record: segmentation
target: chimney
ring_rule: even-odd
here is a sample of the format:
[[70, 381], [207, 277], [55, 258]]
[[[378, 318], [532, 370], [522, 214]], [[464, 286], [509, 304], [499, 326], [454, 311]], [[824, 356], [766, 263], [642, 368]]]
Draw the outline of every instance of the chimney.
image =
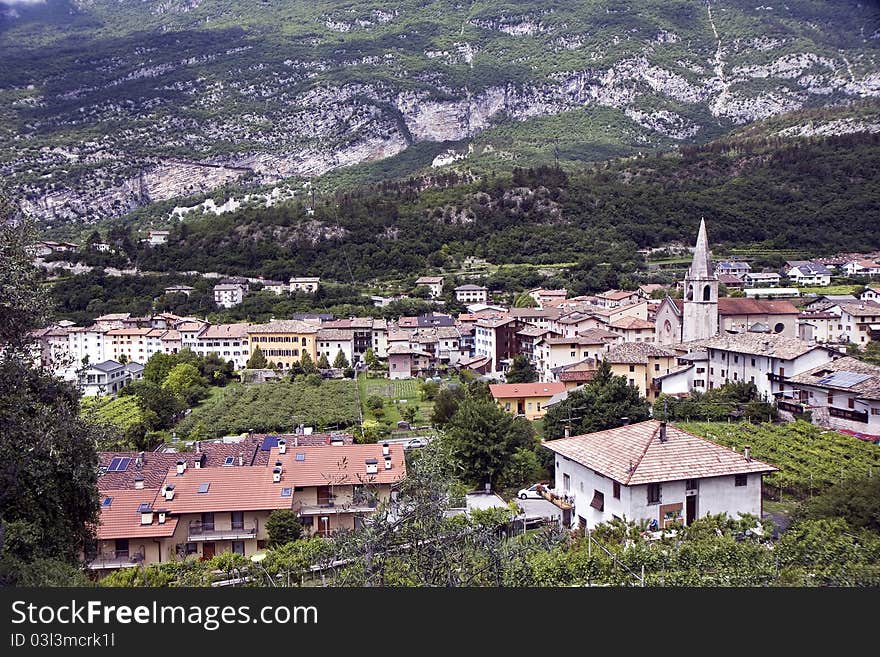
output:
[[566, 425], [564, 429], [564, 436], [565, 438], [569, 438], [571, 433], [571, 429], [570, 425]]
[[281, 467], [276, 467], [274, 468], [273, 469], [273, 483], [279, 483], [281, 479], [282, 469]]
[[177, 475], [183, 475], [185, 471], [186, 467], [186, 463], [183, 459], [178, 459], [176, 465], [176, 469]]
[[377, 474], [378, 468], [378, 462], [376, 458], [365, 459], [366, 471], [367, 474]]
[[334, 446], [340, 446], [345, 444], [344, 438], [341, 436], [331, 436], [330, 440], [330, 444]]
[[667, 424], [665, 420], [660, 422], [659, 438], [661, 443], [665, 443], [667, 440]]
[[158, 523], [160, 524], [164, 524], [166, 520], [167, 511], [168, 510], [163, 508], [158, 510]]
[[134, 479], [134, 488], [137, 490], [142, 490], [144, 487], [144, 479], [143, 477], [138, 475]]
[[200, 440], [196, 440], [194, 444], [194, 451], [197, 453], [201, 452], [200, 445], [201, 441]]
[[284, 455], [286, 452], [287, 447], [286, 440], [282, 439], [278, 441], [278, 451], [280, 455]]
[[621, 417], [622, 425], [623, 426], [628, 426], [630, 422], [630, 421], [629, 417]]
[[165, 500], [169, 501], [173, 500], [174, 494], [174, 488], [175, 488], [173, 484], [168, 484], [165, 488]]
[[238, 455], [238, 460], [239, 466], [243, 466], [244, 465], [244, 461], [243, 456], [244, 456], [243, 452], [240, 451]]
[[141, 525], [151, 525], [153, 520], [153, 512], [152, 508], [148, 505], [142, 505], [140, 510], [141, 514]]
[[384, 460], [385, 470], [389, 470], [392, 469], [392, 459], [390, 455], [385, 455]]
[[142, 451], [138, 453], [135, 464], [137, 468], [142, 468], [144, 461], [144, 452]]
[[746, 460], [750, 462], [751, 460], [750, 450], [750, 446], [745, 444], [744, 448], [744, 452], [743, 453]]
[[383, 443], [382, 444], [382, 452], [383, 456], [387, 456], [386, 457], [390, 455], [390, 448], [389, 443], [385, 442]]

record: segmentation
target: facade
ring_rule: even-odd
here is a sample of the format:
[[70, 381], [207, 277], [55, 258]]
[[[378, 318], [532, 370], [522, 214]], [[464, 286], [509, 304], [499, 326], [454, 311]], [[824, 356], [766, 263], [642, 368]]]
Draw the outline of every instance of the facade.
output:
[[812, 341], [823, 343], [837, 342], [837, 337], [839, 333], [837, 326], [840, 322], [840, 316], [827, 312], [812, 312], [810, 313], [801, 313], [798, 317], [798, 337], [802, 340], [807, 342]]
[[829, 308], [828, 312], [840, 316], [836, 328], [832, 328], [832, 336], [843, 342], [851, 342], [863, 347], [867, 342], [880, 339], [880, 303], [874, 302], [841, 302]]
[[455, 288], [455, 294], [457, 301], [467, 304], [470, 303], [488, 303], [488, 288], [471, 284], [466, 284]]
[[267, 280], [263, 280], [262, 283], [264, 291], [278, 295], [280, 295], [285, 292], [289, 290], [289, 285], [281, 281]]
[[166, 335], [167, 331], [163, 329], [145, 328], [120, 328], [107, 331], [105, 339], [105, 354], [109, 359], [118, 360], [123, 356], [130, 362], [145, 364], [154, 353], [169, 353], [162, 338]]
[[320, 285], [320, 277], [294, 277], [289, 280], [289, 289], [291, 293], [302, 292], [313, 294], [317, 291]]
[[491, 384], [489, 388], [494, 400], [506, 411], [515, 415], [520, 415], [529, 420], [539, 419], [545, 415], [547, 402], [554, 396], [566, 390], [565, 384], [560, 382], [548, 382], [546, 383]]
[[544, 337], [535, 344], [535, 363], [542, 381], [548, 382], [557, 380], [559, 370], [564, 367], [589, 358], [596, 360], [602, 360], [609, 349], [622, 339], [617, 335], [602, 329], [593, 329], [575, 337]]
[[197, 336], [193, 349], [198, 355], [205, 356], [211, 353], [216, 353], [223, 361], [232, 361], [235, 369], [244, 369], [250, 355], [248, 331], [250, 325], [245, 323], [231, 324], [208, 325]]
[[786, 276], [799, 286], [818, 286], [822, 287], [830, 285], [832, 273], [824, 264], [808, 261], [791, 261], [787, 262], [783, 270]]
[[213, 293], [214, 302], [219, 306], [223, 308], [230, 308], [241, 303], [248, 289], [241, 285], [234, 283], [222, 283], [214, 286]]
[[247, 331], [249, 347], [251, 351], [258, 345], [263, 354], [270, 363], [284, 369], [289, 369], [294, 363], [298, 363], [306, 353], [310, 356], [313, 362], [317, 362], [317, 335], [319, 327], [317, 323], [298, 320], [278, 320], [267, 323], [249, 326]]
[[[718, 332], [725, 333], [768, 332], [792, 338], [798, 337], [798, 319], [800, 312], [790, 301], [737, 298], [719, 298], [717, 302], [717, 320]], [[684, 339], [684, 304], [682, 300], [666, 297], [661, 303], [655, 318], [655, 342], [662, 345], [670, 345], [689, 341]]]
[[880, 265], [876, 262], [868, 260], [853, 260], [843, 264], [843, 271], [848, 276], [867, 276], [871, 277], [880, 275]]
[[653, 343], [655, 338], [655, 324], [653, 322], [635, 317], [624, 317], [608, 324], [608, 330], [621, 336], [623, 342], [644, 342]]
[[630, 385], [637, 388], [642, 396], [653, 403], [661, 390], [659, 382], [655, 382], [655, 378], [668, 374], [678, 366], [676, 353], [672, 351], [650, 343], [624, 343], [613, 346], [604, 357], [610, 363], [613, 375], [625, 377]]
[[431, 354], [421, 349], [415, 349], [403, 344], [397, 344], [389, 347], [387, 352], [389, 373], [389, 379], [405, 379], [428, 374], [431, 370]]
[[770, 272], [751, 272], [744, 277], [745, 287], [756, 287], [760, 288], [765, 287], [778, 287], [781, 279], [781, 277], [778, 273]]
[[684, 298], [682, 316], [682, 340], [686, 342], [708, 338], [718, 333], [718, 278], [713, 268], [708, 243], [705, 220], [701, 219], [700, 226], [692, 263], [685, 277], [684, 284]]
[[483, 319], [476, 322], [474, 330], [475, 340], [475, 356], [491, 358], [491, 372], [505, 372], [512, 358], [520, 352], [516, 333], [521, 327], [519, 321], [509, 317], [504, 317], [499, 319]]
[[539, 308], [551, 307], [566, 299], [567, 297], [567, 291], [564, 289], [559, 289], [551, 290], [540, 288], [532, 289], [528, 293], [538, 304]]
[[762, 479], [764, 474], [777, 470], [774, 466], [761, 462], [660, 421], [648, 421], [595, 433], [549, 441], [542, 444], [555, 454], [555, 491], [565, 495], [572, 502], [571, 525], [589, 529], [615, 518], [650, 522], [652, 530], [667, 529], [679, 525], [689, 525], [700, 517], [723, 512], [734, 518], [746, 513], [762, 517]]
[[613, 308], [631, 305], [639, 302], [643, 298], [638, 291], [631, 291], [612, 290], [596, 295], [596, 305], [605, 308]]
[[165, 295], [178, 294], [183, 294], [188, 297], [195, 291], [194, 287], [186, 285], [173, 285], [165, 288], [164, 293]]
[[93, 396], [114, 395], [133, 380], [142, 378], [143, 366], [135, 363], [124, 365], [111, 359], [103, 362], [90, 365], [85, 369], [80, 371], [79, 378], [79, 384], [84, 396]]
[[723, 275], [737, 277], [738, 279], [742, 279], [751, 272], [751, 267], [747, 262], [739, 261], [720, 261], [715, 268], [715, 272], [719, 277]]
[[810, 411], [812, 423], [834, 430], [855, 433], [873, 440], [880, 440], [880, 368], [851, 357], [843, 357], [809, 370], [787, 379], [791, 390], [777, 396], [777, 405], [782, 410], [797, 412]]
[[424, 276], [419, 278], [415, 281], [416, 286], [424, 286], [429, 289], [431, 298], [437, 298], [442, 296], [443, 290], [444, 278], [441, 276]]
[[170, 235], [170, 230], [149, 230], [146, 241], [150, 246], [154, 246], [166, 244]]
[[354, 362], [354, 332], [350, 329], [320, 328], [317, 333], [317, 356], [325, 355], [331, 366], [340, 350], [350, 364]]

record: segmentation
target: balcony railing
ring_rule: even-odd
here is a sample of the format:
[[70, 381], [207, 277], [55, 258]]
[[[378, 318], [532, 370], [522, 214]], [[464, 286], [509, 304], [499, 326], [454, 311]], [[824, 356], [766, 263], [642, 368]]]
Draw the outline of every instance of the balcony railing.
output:
[[777, 374], [771, 372], [767, 374], [769, 380], [773, 382], [780, 383], [784, 383], [787, 381], [787, 377], [783, 375]]
[[88, 569], [92, 570], [113, 569], [132, 567], [136, 566], [144, 562], [145, 558], [145, 554], [143, 548], [139, 551], [133, 552], [126, 550], [104, 551], [88, 562]]
[[188, 538], [189, 542], [203, 541], [226, 540], [235, 540], [252, 538], [256, 536], [258, 529], [257, 521], [255, 520], [250, 524], [234, 525], [229, 528], [217, 528], [215, 523], [204, 523], [200, 521], [194, 520], [189, 522], [188, 531]]
[[837, 408], [832, 406], [828, 408], [829, 414], [831, 416], [862, 423], [868, 423], [869, 419], [868, 412]]
[[788, 411], [794, 413], [804, 413], [807, 409], [805, 405], [795, 401], [791, 400], [783, 400], [781, 399], [777, 401], [777, 406], [779, 410]]

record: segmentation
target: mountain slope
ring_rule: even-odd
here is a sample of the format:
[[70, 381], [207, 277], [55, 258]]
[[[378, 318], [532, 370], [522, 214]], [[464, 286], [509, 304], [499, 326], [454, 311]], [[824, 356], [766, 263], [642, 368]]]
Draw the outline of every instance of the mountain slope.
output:
[[484, 171], [553, 160], [588, 161], [706, 141], [742, 124], [792, 110], [880, 94], [880, 14], [875, 3], [794, 0], [771, 7], [744, 0], [722, 2], [574, 0], [524, 2], [411, 0], [351, 2], [261, 0], [47, 0], [44, 4], [6, 5], [0, 0], [0, 57], [9, 64], [0, 73], [0, 167], [5, 191], [19, 197], [26, 212], [48, 222], [120, 216], [143, 204], [209, 191], [225, 184], [272, 184], [287, 178], [307, 178], [350, 165], [384, 159], [418, 144], [451, 142], [459, 150], [434, 162]]

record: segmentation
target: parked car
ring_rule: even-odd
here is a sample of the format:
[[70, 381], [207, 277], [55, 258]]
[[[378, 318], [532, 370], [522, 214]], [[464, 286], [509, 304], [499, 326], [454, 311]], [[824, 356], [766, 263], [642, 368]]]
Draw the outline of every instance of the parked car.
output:
[[428, 445], [428, 440], [421, 437], [410, 439], [404, 446], [405, 449], [411, 449], [424, 447]]
[[518, 497], [521, 499], [541, 499], [542, 497], [541, 492], [549, 492], [551, 489], [548, 484], [542, 483], [537, 483], [527, 488], [521, 489], [518, 493]]

